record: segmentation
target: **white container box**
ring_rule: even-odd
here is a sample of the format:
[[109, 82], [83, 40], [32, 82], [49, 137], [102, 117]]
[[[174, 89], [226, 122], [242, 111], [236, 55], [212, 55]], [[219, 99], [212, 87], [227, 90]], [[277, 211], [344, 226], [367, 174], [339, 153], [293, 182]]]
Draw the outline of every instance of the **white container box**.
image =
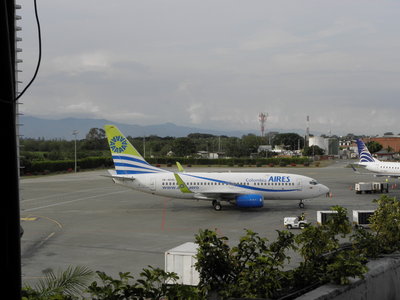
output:
[[370, 222], [369, 220], [370, 216], [374, 214], [375, 210], [353, 210], [353, 224], [355, 227], [362, 228], [369, 228]]
[[[198, 245], [192, 242], [188, 242], [169, 250], [165, 252], [165, 272], [175, 272], [179, 277], [177, 283], [186, 285], [197, 286], [199, 282], [199, 273], [195, 270], [195, 266], [194, 266], [197, 261], [195, 257], [197, 253]], [[168, 284], [174, 283], [171, 280]]]
[[318, 225], [322, 225], [326, 223], [332, 216], [332, 214], [337, 214], [337, 211], [328, 210], [326, 211], [317, 211], [317, 223]]

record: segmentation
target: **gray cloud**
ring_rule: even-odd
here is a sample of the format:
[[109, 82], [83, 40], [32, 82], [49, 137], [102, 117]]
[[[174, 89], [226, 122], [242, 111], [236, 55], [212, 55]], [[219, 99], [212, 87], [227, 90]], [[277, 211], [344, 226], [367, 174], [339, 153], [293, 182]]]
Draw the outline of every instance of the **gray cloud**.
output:
[[[344, 133], [350, 132], [372, 134], [388, 131], [400, 132], [397, 117], [399, 113], [400, 43], [397, 32], [400, 24], [400, 3], [391, 0], [377, 3], [358, 0], [341, 2], [311, 1], [192, 1], [182, 0], [160, 1], [57, 1], [43, 0], [38, 4], [43, 30], [43, 63], [37, 80], [24, 98], [24, 114], [54, 118], [70, 116], [96, 117], [131, 123], [150, 124], [169, 122], [206, 128], [253, 129], [258, 127], [257, 114], [261, 112], [269, 112], [267, 127], [288, 129], [305, 127], [305, 117], [309, 114], [314, 131]], [[28, 81], [36, 59], [36, 36], [31, 1], [22, 0], [22, 24], [24, 70], [22, 81]]]

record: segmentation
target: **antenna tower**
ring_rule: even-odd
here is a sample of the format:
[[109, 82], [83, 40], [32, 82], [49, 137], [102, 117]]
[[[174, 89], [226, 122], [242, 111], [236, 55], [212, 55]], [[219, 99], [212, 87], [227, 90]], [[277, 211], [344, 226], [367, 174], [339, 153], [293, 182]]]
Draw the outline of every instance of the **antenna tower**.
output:
[[267, 114], [262, 113], [259, 113], [259, 118], [261, 134], [261, 137], [264, 137], [265, 135], [265, 124], [268, 116], [268, 112]]
[[309, 142], [310, 130], [309, 125], [310, 127], [310, 122], [309, 124], [310, 119], [308, 115], [307, 116], [306, 122], [307, 120], [306, 134], [305, 145], [309, 146]]

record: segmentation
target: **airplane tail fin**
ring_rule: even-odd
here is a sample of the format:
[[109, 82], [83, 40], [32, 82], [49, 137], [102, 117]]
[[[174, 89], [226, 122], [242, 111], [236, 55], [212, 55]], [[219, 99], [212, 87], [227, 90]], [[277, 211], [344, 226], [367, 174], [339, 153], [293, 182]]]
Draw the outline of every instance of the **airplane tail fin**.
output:
[[371, 154], [368, 149], [364, 143], [361, 139], [357, 139], [356, 142], [357, 142], [358, 152], [360, 160], [360, 162], [377, 162], [378, 160], [373, 158]]
[[165, 170], [152, 166], [147, 162], [120, 131], [116, 126], [112, 125], [106, 125], [104, 126], [110, 149], [114, 163], [116, 172], [117, 175], [132, 174], [145, 174], [152, 173], [165, 172]]

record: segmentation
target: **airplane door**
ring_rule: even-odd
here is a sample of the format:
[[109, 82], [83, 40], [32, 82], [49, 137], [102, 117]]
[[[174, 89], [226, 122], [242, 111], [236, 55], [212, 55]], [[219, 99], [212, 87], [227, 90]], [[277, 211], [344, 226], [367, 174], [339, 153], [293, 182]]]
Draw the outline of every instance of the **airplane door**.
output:
[[150, 177], [149, 180], [149, 187], [150, 191], [155, 191], [156, 189], [155, 179], [154, 177]]
[[297, 189], [300, 191], [302, 191], [302, 182], [303, 181], [299, 180], [297, 182]]

